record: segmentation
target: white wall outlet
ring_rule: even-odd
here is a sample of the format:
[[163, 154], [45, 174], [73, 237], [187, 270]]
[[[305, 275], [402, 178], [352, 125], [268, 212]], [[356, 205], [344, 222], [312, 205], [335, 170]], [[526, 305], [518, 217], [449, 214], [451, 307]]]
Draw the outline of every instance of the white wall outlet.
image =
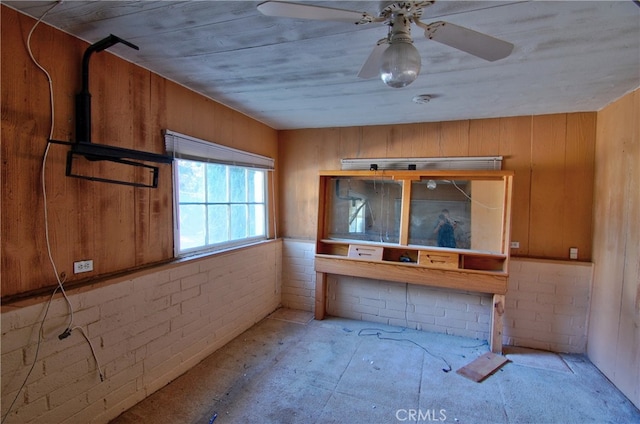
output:
[[510, 247], [513, 249], [517, 249], [521, 247], [520, 246], [519, 241], [511, 241], [510, 243]]
[[81, 261], [78, 261], [74, 262], [74, 273], [76, 274], [80, 273], [93, 271], [93, 260], [85, 260]]
[[569, 255], [570, 259], [578, 259], [578, 248], [575, 248], [573, 247], [569, 249]]

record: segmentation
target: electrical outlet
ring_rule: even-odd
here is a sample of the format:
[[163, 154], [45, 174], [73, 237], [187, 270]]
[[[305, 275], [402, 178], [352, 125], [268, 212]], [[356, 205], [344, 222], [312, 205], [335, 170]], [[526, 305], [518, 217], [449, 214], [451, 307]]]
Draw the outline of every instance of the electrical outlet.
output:
[[93, 260], [82, 260], [84, 261], [80, 261], [74, 262], [74, 272], [75, 274], [93, 271]]
[[513, 249], [519, 249], [520, 247], [519, 241], [513, 241], [510, 243], [510, 247]]
[[570, 248], [569, 251], [569, 255], [570, 259], [578, 259], [578, 248]]

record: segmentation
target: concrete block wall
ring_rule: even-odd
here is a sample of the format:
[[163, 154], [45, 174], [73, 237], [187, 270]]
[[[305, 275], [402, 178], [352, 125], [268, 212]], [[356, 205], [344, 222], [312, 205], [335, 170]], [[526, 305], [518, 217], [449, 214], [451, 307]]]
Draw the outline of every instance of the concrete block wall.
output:
[[392, 282], [354, 277], [330, 275], [328, 279], [328, 293], [327, 314], [372, 322], [479, 339], [488, 339], [490, 328], [490, 314], [492, 297], [488, 295]]
[[95, 349], [105, 380], [101, 383], [93, 356], [80, 330], [74, 330], [68, 338], [60, 341], [57, 336], [68, 326], [67, 304], [58, 294], [51, 303], [42, 333], [44, 337], [38, 347], [38, 335], [48, 299], [35, 303], [2, 308], [1, 372], [2, 416], [6, 414], [38, 351], [38, 357], [31, 374], [7, 418], [5, 423], [105, 423], [185, 372], [213, 352], [276, 309], [280, 303], [282, 241], [273, 241], [238, 250], [160, 267], [152, 271], [140, 272], [123, 279], [109, 281], [68, 294], [74, 309], [73, 324], [84, 328]]
[[[504, 344], [570, 353], [585, 353], [589, 304], [592, 276], [592, 264], [588, 263], [511, 258], [510, 279], [506, 302], [503, 338]], [[403, 284], [376, 279], [367, 279], [345, 276], [329, 275], [328, 280], [328, 296], [327, 313], [331, 315], [412, 328], [485, 340], [489, 338], [492, 297], [484, 294]], [[312, 269], [314, 242], [295, 240], [285, 240], [283, 248], [283, 304], [289, 307], [307, 310], [313, 310], [315, 273]]]
[[313, 311], [314, 307], [315, 285], [315, 280], [316, 276], [314, 268], [315, 243], [305, 240], [284, 239], [283, 243], [282, 252], [283, 257], [282, 261], [283, 265], [282, 274], [282, 305], [288, 308], [309, 311]]
[[589, 307], [590, 303], [593, 267], [592, 263], [523, 259], [511, 259], [510, 267], [509, 290], [506, 297], [505, 319], [503, 336], [505, 344], [528, 347], [559, 352], [578, 353], [586, 353]]

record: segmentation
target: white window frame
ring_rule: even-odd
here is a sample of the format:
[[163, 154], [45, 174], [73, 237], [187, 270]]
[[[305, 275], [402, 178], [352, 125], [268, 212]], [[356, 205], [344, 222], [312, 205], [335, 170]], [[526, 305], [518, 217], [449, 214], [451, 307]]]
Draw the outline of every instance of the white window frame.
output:
[[[219, 251], [244, 246], [264, 240], [269, 238], [270, 205], [268, 193], [268, 186], [269, 180], [273, 181], [268, 171], [274, 171], [274, 159], [217, 144], [168, 130], [164, 130], [165, 147], [168, 153], [173, 155], [174, 159], [173, 171], [174, 181], [173, 195], [174, 201], [174, 253], [176, 257], [199, 253]], [[180, 205], [178, 171], [178, 160], [188, 160], [206, 164], [219, 164], [231, 167], [249, 168], [264, 171], [264, 210], [265, 214], [264, 225], [264, 235], [243, 238], [191, 248], [180, 248]]]

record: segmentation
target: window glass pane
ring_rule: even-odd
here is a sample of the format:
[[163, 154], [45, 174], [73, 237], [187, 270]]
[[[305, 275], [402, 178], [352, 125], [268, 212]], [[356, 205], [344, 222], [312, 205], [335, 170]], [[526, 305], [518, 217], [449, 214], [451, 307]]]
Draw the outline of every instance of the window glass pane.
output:
[[264, 183], [265, 172], [256, 170], [247, 170], [248, 178], [247, 180], [248, 184], [248, 202], [263, 202], [264, 198], [265, 182]]
[[180, 193], [179, 193], [180, 203], [195, 202], [205, 202], [205, 177], [205, 164], [197, 162], [184, 160], [178, 160], [178, 176]]
[[265, 227], [265, 209], [264, 205], [260, 204], [261, 205], [249, 205], [249, 224], [248, 235], [249, 237], [262, 236], [266, 234]]
[[246, 169], [237, 167], [229, 167], [230, 183], [230, 198], [231, 202], [245, 202], [247, 198], [246, 173]]
[[206, 226], [205, 205], [180, 205], [179, 209], [180, 223], [180, 249], [182, 250], [202, 246], [206, 243]]
[[211, 205], [208, 209], [209, 240], [210, 245], [211, 244], [223, 243], [229, 240], [229, 205]]
[[247, 205], [231, 205], [230, 228], [230, 240], [235, 240], [247, 237], [248, 233], [247, 222]]
[[207, 182], [207, 201], [215, 203], [224, 202], [228, 201], [227, 167], [227, 166], [219, 164], [207, 164], [206, 168]]
[[252, 241], [261, 238], [266, 238], [268, 213], [266, 203], [266, 171], [213, 163], [176, 159], [174, 165], [178, 183], [175, 188], [180, 191], [175, 195], [178, 202], [176, 218], [179, 222], [177, 226], [176, 243], [178, 252], [203, 250], [212, 248], [217, 249], [242, 245], [243, 240]]

